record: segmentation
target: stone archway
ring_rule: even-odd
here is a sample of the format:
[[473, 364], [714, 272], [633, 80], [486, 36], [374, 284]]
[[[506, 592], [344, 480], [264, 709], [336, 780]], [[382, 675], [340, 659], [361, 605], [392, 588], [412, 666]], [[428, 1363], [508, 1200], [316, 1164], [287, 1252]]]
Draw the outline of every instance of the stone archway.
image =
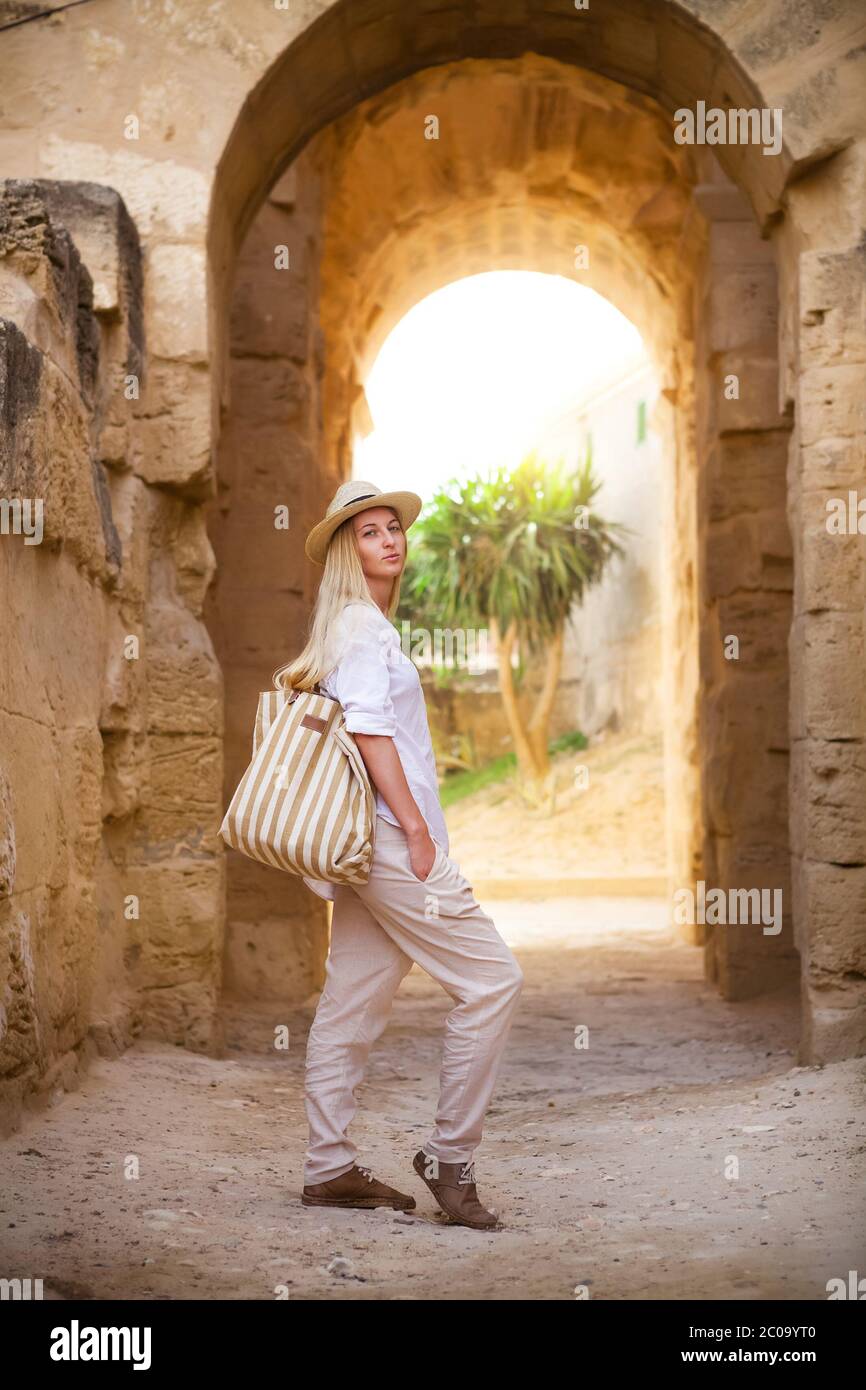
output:
[[[386, 0], [341, 0], [324, 11], [281, 55], [251, 93], [227, 143], [217, 172], [209, 226], [211, 340], [214, 347], [219, 401], [225, 400], [226, 337], [225, 314], [233, 265], [263, 196], [316, 132], [370, 95], [417, 71], [472, 57], [513, 58], [532, 51], [605, 76], [653, 99], [667, 112], [705, 100], [708, 106], [761, 106], [758, 87], [745, 62], [735, 54], [736, 27], [723, 34], [691, 12], [687, 5], [664, 0], [649, 13], [641, 0], [626, 0], [615, 9], [557, 12], [540, 0], [480, 0], [469, 11], [439, 0], [394, 15]], [[721, 166], [749, 196], [761, 226], [775, 214], [786, 181], [845, 142], [823, 139], [820, 157], [802, 127], [768, 166], [755, 146], [720, 147]], [[761, 55], [755, 42], [752, 57]]]
[[[799, 193], [846, 149], [851, 138], [797, 111], [786, 123], [783, 150], [770, 160], [754, 144], [716, 148], [722, 178], [701, 175], [696, 200], [710, 222], [701, 301], [690, 306], [689, 329], [707, 302], [734, 327], [738, 291], [751, 306], [746, 341], [704, 334], [694, 388], [681, 372], [670, 387], [683, 433], [675, 470], [687, 473], [699, 446], [716, 468], [700, 473], [704, 512], [681, 478], [673, 500], [679, 526], [702, 532], [702, 553], [684, 566], [681, 611], [670, 616], [681, 638], [700, 607], [704, 634], [736, 620], [751, 626], [749, 644], [765, 666], [763, 683], [737, 687], [705, 636], [699, 669], [689, 662], [687, 641], [676, 651], [672, 685], [688, 707], [702, 682], [708, 687], [702, 714], [688, 710], [681, 733], [686, 755], [674, 772], [701, 764], [702, 827], [684, 830], [676, 859], [696, 879], [709, 863], [722, 884], [743, 871], [766, 868], [794, 911], [786, 913], [805, 966], [806, 1049], [846, 1048], [864, 1029], [859, 969], [846, 972], [834, 1012], [816, 1008], [832, 989], [832, 947], [820, 966], [806, 941], [807, 906], [836, 878], [839, 891], [861, 903], [864, 891], [862, 836], [856, 837], [841, 874], [822, 875], [805, 842], [810, 813], [799, 796], [792, 802], [790, 827], [785, 799], [789, 735], [795, 740], [793, 774], [798, 791], [819, 746], [841, 741], [803, 718], [805, 688], [827, 682], [809, 663], [815, 648], [798, 640], [788, 734], [778, 728], [789, 698], [784, 652], [790, 615], [791, 546], [785, 532], [782, 458], [797, 406], [801, 413], [793, 433], [787, 513], [795, 559], [802, 566], [811, 533], [802, 516], [803, 410], [815, 407], [806, 435], [813, 459], [834, 422], [815, 398], [826, 348], [818, 346], [813, 393], [805, 400], [797, 382], [805, 366], [797, 310], [809, 218], [798, 231]], [[660, 4], [649, 17], [641, 7], [564, 16], [535, 5], [474, 7], [471, 15], [434, 5], [395, 20], [379, 5], [342, 4], [328, 9], [280, 59], [252, 94], [220, 161], [211, 221], [211, 327], [220, 412], [228, 411], [226, 315], [231, 269], [263, 195], [298, 156], [312, 161], [311, 137], [371, 94], [389, 91], [404, 77], [463, 59], [504, 63], [529, 51], [608, 78], [656, 104], [660, 119], [699, 100], [725, 108], [769, 105], [756, 78], [761, 46], [715, 31], [679, 5]], [[326, 444], [321, 496], [327, 493], [344, 466], [353, 410], [364, 408], [357, 385], [364, 358], [389, 318], [399, 314], [399, 293], [392, 292], [389, 310], [374, 306], [359, 347], [343, 338], [344, 367], [329, 378], [323, 357]], [[732, 996], [763, 988], [774, 978], [774, 961], [791, 965], [790, 938], [776, 957], [752, 951], [741, 931], [711, 940], [709, 969]], [[727, 358], [744, 351], [749, 389], [735, 420], [719, 418], [709, 387]], [[725, 506], [726, 469], [742, 482], [748, 473], [750, 446], [772, 457], [761, 497], [750, 496], [747, 485]], [[793, 633], [813, 628], [815, 617], [801, 583], [794, 588]], [[836, 784], [852, 813], [863, 799], [843, 767]], [[843, 248], [835, 269], [843, 281], [856, 275], [857, 256]], [[744, 252], [748, 287], [725, 267], [725, 258]], [[724, 780], [736, 744], [741, 755], [739, 789]], [[744, 587], [723, 574], [740, 564], [737, 545], [746, 542]], [[812, 284], [820, 299], [831, 270], [814, 265]], [[327, 277], [322, 273], [321, 314], [326, 335], [329, 314]], [[761, 847], [754, 847], [754, 824], [767, 816]], [[861, 712], [850, 723], [850, 739], [862, 740]], [[755, 803], [754, 790], [767, 773], [768, 796]], [[848, 449], [838, 477], [857, 467]], [[729, 602], [742, 586], [750, 597], [742, 604]], [[794, 873], [789, 880], [788, 845], [794, 849]], [[830, 619], [851, 632], [851, 618]], [[837, 661], [837, 677], [855, 694]], [[782, 344], [778, 373], [773, 339]], [[409, 280], [416, 295], [421, 276]], [[302, 160], [287, 178], [296, 181]], [[769, 624], [759, 610], [767, 602]]]
[[[245, 516], [253, 486], [264, 501], [303, 486], [298, 459], [321, 457], [323, 478], [336, 481], [350, 470], [352, 437], [364, 421], [363, 376], [386, 335], [411, 304], [447, 282], [486, 268], [533, 269], [568, 275], [600, 291], [630, 315], [647, 343], [664, 386], [667, 469], [666, 570], [666, 754], [672, 887], [708, 874], [711, 884], [737, 887], [746, 870], [750, 887], [779, 888], [791, 899], [787, 845], [787, 747], [779, 748], [777, 717], [787, 704], [787, 650], [791, 582], [785, 506], [785, 451], [789, 424], [765, 398], [768, 381], [775, 402], [776, 279], [772, 255], [742, 198], [708, 151], [675, 146], [658, 104], [607, 79], [531, 53], [519, 59], [467, 60], [418, 73], [357, 106], [314, 138], [274, 190], [243, 244], [232, 312], [232, 378], [238, 382], [220, 454], [227, 527], [215, 540], [220, 576], [215, 594], [241, 593], [249, 584], [249, 560], [231, 518], [234, 496]], [[728, 997], [743, 997], [777, 983], [796, 967], [788, 909], [781, 940], [695, 928], [692, 939], [706, 942], [708, 971]], [[229, 881], [229, 981], [241, 984], [254, 937], [261, 944], [265, 919], [281, 940], [307, 943], [307, 903], [289, 934], [280, 925], [293, 909], [269, 900], [274, 877], [243, 864]], [[227, 794], [245, 762], [246, 747], [230, 735], [254, 700], [245, 651], [229, 640], [223, 652], [229, 732]], [[727, 669], [705, 641], [699, 666], [699, 628], [723, 622], [744, 628], [742, 667]], [[280, 541], [266, 541], [256, 560], [256, 591], [279, 604]], [[282, 968], [264, 951], [274, 986], [306, 985], [295, 954], [283, 949]], [[736, 753], [731, 731], [746, 706], [752, 710], [735, 786], [724, 776]], [[737, 315], [738, 282], [728, 275], [733, 257], [748, 278], [754, 311]], [[745, 383], [737, 401], [715, 405], [722, 366]], [[293, 278], [275, 266], [275, 246], [302, 258]], [[762, 682], [755, 681], [752, 622], [761, 624]], [[720, 471], [731, 474], [736, 494], [726, 506], [717, 497]], [[313, 354], [298, 325], [321, 327], [321, 354]], [[444, 135], [441, 141], [424, 141], [426, 113], [434, 112]], [[767, 460], [758, 478], [746, 476], [755, 447]], [[713, 327], [704, 340], [699, 329], [711, 297]], [[254, 994], [262, 988], [256, 969], [247, 984]], [[737, 570], [750, 565], [745, 591]]]
[[[316, 149], [341, 153], [336, 131], [367, 138], [360, 111], [397, 121], [407, 92], [479, 63], [507, 86], [509, 63], [556, 63], [570, 81], [539, 71], [538, 122], [552, 134], [572, 113], [563, 93], [577, 79], [586, 100], [610, 83], [648, 131], [683, 106], [760, 106], [784, 111], [784, 148], [770, 159], [755, 145], [719, 146], [687, 181], [695, 236], [684, 240], [694, 299], [675, 292], [662, 316], [687, 346], [665, 378], [674, 524], [695, 552], [672, 577], [670, 691], [685, 710], [672, 775], [685, 806], [674, 854], [687, 871], [734, 881], [759, 863], [780, 883], [790, 860], [792, 927], [802, 969], [804, 1062], [859, 1055], [866, 1039], [866, 687], [866, 565], [861, 531], [829, 531], [826, 504], [862, 495], [866, 340], [863, 311], [866, 143], [862, 115], [864, 16], [858, 0], [834, 0], [817, 20], [807, 6], [708, 6], [704, 0], [628, 0], [578, 11], [566, 0], [433, 0], [398, 8], [383, 0], [344, 0], [303, 13], [191, 3], [156, 13], [151, 5], [71, 9], [5, 26], [0, 150], [9, 178], [0, 190], [0, 464], [8, 493], [45, 496], [45, 543], [31, 548], [5, 535], [0, 572], [17, 641], [5, 666], [0, 804], [0, 1071], [13, 1120], [28, 1095], [76, 1078], [81, 1058], [122, 1048], [140, 1031], [202, 1050], [216, 1045], [226, 858], [216, 832], [224, 806], [223, 678], [242, 667], [254, 693], [275, 641], [295, 642], [317, 578], [295, 552], [251, 544], [279, 450], [296, 527], [313, 520], [344, 466], [365, 358], [400, 301], [364, 236], [365, 281], [341, 324], [325, 223]], [[241, 602], [239, 586], [208, 597], [215, 561], [204, 517], [215, 490], [214, 461], [235, 462], [250, 495], [217, 495], [216, 519], [247, 545], [250, 588], [260, 583], [269, 607]], [[671, 226], [664, 199], [643, 201], [643, 235], [610, 223], [607, 293], [632, 298], [631, 317], [651, 290], [651, 225]], [[269, 306], [232, 299], [247, 253], [264, 226], [271, 247], [292, 230], [298, 297]], [[772, 983], [780, 955], [775, 941], [766, 963], [732, 933], [708, 939], [708, 969], [731, 996]], [[317, 924], [303, 925], [293, 969], [298, 978], [317, 978], [323, 942]], [[423, 223], [401, 229], [404, 282], [420, 293]], [[452, 210], [442, 203], [430, 284], [462, 269], [446, 245]], [[750, 670], [720, 664], [720, 639], [733, 627], [749, 634]], [[250, 720], [230, 689], [226, 747], [233, 758]], [[544, 178], [522, 199], [520, 225], [543, 227]], [[502, 217], [478, 187], [476, 208], [485, 227]], [[719, 391], [731, 373], [742, 380], [736, 409]], [[561, 158], [560, 140], [546, 153], [528, 139], [534, 160]], [[243, 438], [245, 400], [259, 426]], [[627, 243], [635, 250], [632, 282], [625, 280]], [[494, 250], [508, 250], [507, 217]], [[390, 188], [392, 213], [407, 210]]]

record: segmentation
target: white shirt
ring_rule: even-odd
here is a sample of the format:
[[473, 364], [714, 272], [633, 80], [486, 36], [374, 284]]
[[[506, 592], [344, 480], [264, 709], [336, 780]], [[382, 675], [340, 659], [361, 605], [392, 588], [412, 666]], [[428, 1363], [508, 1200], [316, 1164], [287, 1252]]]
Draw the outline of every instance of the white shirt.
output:
[[[321, 689], [337, 699], [343, 708], [346, 731], [392, 736], [411, 792], [432, 836], [448, 854], [449, 839], [440, 801], [437, 774], [421, 680], [415, 663], [402, 651], [397, 631], [376, 605], [355, 600], [345, 606], [329, 639], [335, 664], [321, 682]], [[376, 814], [396, 825], [401, 824], [374, 784]], [[321, 897], [333, 900], [335, 884], [306, 877], [302, 880]]]

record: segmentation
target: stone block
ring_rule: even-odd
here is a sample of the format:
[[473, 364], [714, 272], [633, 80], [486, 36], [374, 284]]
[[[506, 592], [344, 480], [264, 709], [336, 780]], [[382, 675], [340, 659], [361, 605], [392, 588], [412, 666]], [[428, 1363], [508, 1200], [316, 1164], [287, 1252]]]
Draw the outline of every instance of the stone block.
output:
[[149, 861], [170, 859], [181, 853], [193, 856], [213, 853], [213, 841], [205, 848], [204, 839], [222, 819], [223, 757], [221, 740], [205, 735], [150, 734], [148, 742], [149, 764], [147, 781], [141, 796], [142, 811], [137, 818], [130, 852]]
[[777, 304], [775, 290], [775, 279], [766, 268], [759, 267], [730, 268], [713, 276], [706, 303], [708, 348], [711, 353], [755, 352], [760, 356], [769, 356], [775, 350], [777, 322]]
[[806, 490], [825, 488], [833, 490], [858, 486], [866, 488], [866, 452], [861, 439], [853, 437], [845, 438], [824, 438], [798, 450], [795, 442], [791, 445], [797, 451], [793, 463], [793, 478]]
[[602, 68], [606, 75], [630, 87], [634, 85], [641, 91], [646, 91], [647, 73], [658, 73], [659, 28], [654, 15], [642, 7], [606, 10], [602, 16], [593, 14], [591, 4], [587, 9], [573, 12], [570, 17], [586, 53], [589, 46], [600, 54]]
[[800, 355], [803, 366], [810, 368], [829, 368], [838, 364], [865, 363], [866, 357], [866, 244], [862, 243], [846, 252], [804, 251], [799, 258]]
[[268, 194], [268, 201], [278, 208], [288, 211], [293, 211], [298, 200], [298, 169], [297, 162], [293, 162], [276, 179]]
[[155, 357], [200, 366], [206, 365], [209, 359], [207, 333], [206, 253], [202, 246], [179, 242], [159, 242], [148, 247], [144, 300], [150, 353]]
[[[790, 168], [789, 127], [786, 123], [784, 130], [785, 140], [778, 155], [764, 155], [762, 146], [755, 144], [724, 144], [713, 147], [719, 162], [728, 178], [741, 187], [750, 200], [759, 227], [764, 228], [768, 218], [778, 209]], [[756, 90], [750, 75], [745, 72], [737, 55], [735, 29], [739, 26], [735, 19], [733, 26], [725, 26], [725, 39], [719, 51], [719, 61], [713, 65], [711, 85], [699, 94], [706, 100], [707, 106], [728, 109], [749, 109], [756, 106]], [[713, 28], [718, 24], [718, 12], [715, 8], [710, 23]]]
[[717, 60], [706, 40], [704, 29], [686, 12], [667, 8], [653, 12], [653, 21], [657, 36], [658, 56], [657, 77], [658, 99], [670, 113], [683, 106], [694, 110], [698, 99], [707, 97], [712, 88], [713, 73]]
[[811, 927], [805, 951], [806, 974], [810, 982], [826, 991], [825, 1003], [835, 994], [837, 1008], [846, 999], [852, 1007], [864, 1007], [866, 967], [866, 868], [863, 864], [848, 866], [806, 860], [803, 866], [802, 877], [805, 894], [804, 910]]
[[192, 500], [202, 500], [212, 495], [215, 485], [211, 459], [211, 401], [209, 376], [202, 368], [186, 362], [154, 362], [151, 367], [148, 383], [136, 413], [135, 446], [131, 460], [136, 474], [149, 484], [176, 491]]
[[701, 537], [704, 553], [702, 596], [705, 602], [741, 589], [757, 589], [760, 583], [761, 571], [759, 528], [755, 517], [740, 516], [728, 521], [712, 523], [706, 528]]
[[288, 528], [276, 524], [275, 507], [287, 505], [290, 494], [289, 489], [275, 486], [270, 496], [252, 501], [237, 501], [227, 518], [223, 534], [225, 550], [249, 557], [243, 567], [243, 588], [252, 592], [265, 592], [276, 587], [300, 589], [303, 581], [304, 551], [305, 532], [299, 518], [293, 527], [291, 523], [296, 509], [289, 507], [290, 524]]
[[92, 281], [92, 312], [101, 325], [98, 344], [100, 360], [94, 438], [96, 456], [102, 462], [122, 469], [129, 446], [132, 402], [126, 390], [130, 376], [143, 383], [146, 367], [143, 300], [142, 252], [137, 229], [118, 191], [101, 183], [42, 179], [33, 181], [54, 222], [67, 229]]
[[724, 435], [714, 442], [708, 454], [705, 467], [706, 504], [705, 514], [708, 521], [713, 522], [748, 513], [778, 511], [784, 514], [786, 491], [787, 431], [751, 431]]
[[[240, 919], [232, 912], [227, 928], [224, 961], [224, 978], [226, 993], [233, 998], [275, 1002], [283, 1005], [301, 1003], [322, 982], [319, 970], [324, 912], [309, 909], [308, 899], [311, 895], [298, 878], [289, 885], [284, 874], [281, 885], [282, 911], [275, 915], [256, 915], [247, 920]], [[300, 1048], [305, 1045], [303, 1035], [290, 1039], [290, 1044]]]
[[861, 1055], [866, 1047], [866, 880], [866, 866], [843, 866], [806, 861], [801, 864], [799, 873], [802, 914], [809, 927], [802, 940], [804, 960], [803, 995], [803, 1034], [800, 1052], [814, 1065]]
[[53, 360], [90, 406], [93, 400], [99, 356], [100, 337], [93, 306], [93, 282], [68, 228], [52, 215], [47, 194], [48, 186], [37, 180], [8, 179], [0, 182], [0, 315], [14, 320], [33, 345]]
[[[5, 498], [28, 502], [32, 524], [41, 524], [41, 538], [36, 543], [55, 551], [63, 547], [88, 576], [109, 588], [113, 584], [120, 561], [120, 543], [112, 520], [110, 499], [101, 466], [93, 459], [90, 432], [90, 416], [79, 392], [52, 360], [43, 356], [38, 365], [13, 324], [0, 330], [0, 381], [12, 385], [14, 420], [12, 428], [4, 430], [0, 439], [0, 480]], [[18, 385], [17, 371], [24, 367], [24, 385]], [[23, 520], [19, 543], [24, 544]]]
[[128, 655], [130, 635], [140, 636], [140, 630], [130, 634], [129, 627], [116, 607], [112, 606], [106, 614], [103, 648], [105, 665], [100, 694], [99, 728], [104, 734], [143, 729], [143, 662]]
[[851, 866], [866, 864], [866, 744], [858, 742], [827, 742], [808, 739], [795, 741], [792, 749], [791, 770], [791, 798], [798, 811], [792, 831], [792, 849], [809, 860]]
[[[739, 350], [719, 354], [710, 365], [710, 378], [712, 395], [711, 426], [723, 437], [740, 432], [787, 430], [787, 423], [778, 411], [778, 363], [774, 357], [763, 357]], [[775, 440], [763, 434], [753, 435], [749, 433], [749, 441], [753, 449], [762, 438], [775, 446]], [[738, 398], [729, 398], [726, 394], [730, 389], [729, 379], [732, 375], [737, 377]]]
[[[761, 571], [761, 585], [764, 591], [775, 591], [789, 595], [793, 593], [793, 570], [792, 539], [788, 522], [784, 513], [778, 511], [771, 514], [763, 514], [758, 519]], [[789, 602], [789, 617], [792, 610]]]
[[792, 608], [790, 597], [785, 593], [757, 591], [744, 593], [734, 593], [720, 598], [718, 602], [718, 621], [723, 643], [729, 635], [737, 636], [739, 643], [738, 659], [725, 660], [725, 665], [735, 683], [738, 676], [746, 672], [786, 671], [787, 667], [787, 647]]
[[5, 768], [0, 764], [0, 901], [10, 897], [15, 887], [17, 855], [12, 789]]
[[145, 349], [142, 304], [142, 251], [137, 229], [123, 199], [116, 189], [101, 183], [73, 180], [32, 180], [53, 219], [67, 229], [92, 280], [94, 312], [108, 323], [122, 323], [124, 328], [122, 358], [131, 371], [142, 367]]
[[136, 890], [140, 899], [139, 934], [143, 947], [139, 984], [146, 987], [170, 980], [176, 983], [213, 978], [215, 959], [221, 944], [221, 925], [218, 907], [224, 877], [221, 857], [185, 858], [137, 867]]
[[125, 634], [131, 631], [143, 632], [143, 617], [148, 589], [152, 512], [164, 500], [140, 478], [132, 472], [120, 474], [110, 472], [107, 480], [112, 516], [119, 538], [121, 566], [115, 594], [122, 614], [121, 626]]
[[307, 423], [310, 400], [310, 388], [306, 373], [298, 366], [285, 358], [256, 359], [252, 358], [239, 358], [232, 361], [231, 388], [233, 400], [242, 400], [244, 414], [255, 418], [260, 426], [275, 425], [304, 427]]
[[863, 613], [822, 612], [798, 615], [793, 619], [789, 643], [791, 694], [791, 737], [800, 739], [808, 737], [819, 740], [866, 739], [866, 687], [863, 680], [866, 658], [866, 643]]
[[[309, 354], [310, 315], [308, 301], [310, 290], [305, 262], [307, 254], [307, 231], [300, 217], [289, 217], [271, 208], [260, 213], [246, 242], [236, 277], [230, 324], [233, 358], [250, 357], [258, 361], [264, 358], [285, 357], [297, 363], [305, 363]], [[289, 249], [289, 267], [279, 269], [275, 264], [275, 247], [283, 245]]]
[[[832, 610], [862, 612], [866, 603], [866, 513], [863, 518], [864, 533], [828, 531], [828, 500], [842, 500], [847, 518], [850, 511], [847, 488], [802, 492], [799, 503], [800, 541], [796, 581], [796, 609], [798, 613]], [[866, 503], [866, 487], [857, 493]]]
[[808, 368], [801, 373], [799, 381], [799, 400], [797, 412], [800, 442], [804, 448], [835, 438], [863, 437], [864, 427], [864, 403], [866, 399], [866, 364], [837, 363], [831, 366]]
[[784, 680], [769, 675], [752, 677], [733, 682], [705, 697], [702, 712], [703, 743], [703, 785], [708, 827], [725, 836], [760, 831], [765, 837], [770, 831], [781, 846], [787, 842], [787, 789], [788, 777], [787, 692]]
[[[273, 583], [259, 590], [234, 588], [221, 596], [220, 607], [221, 620], [225, 634], [223, 656], [228, 665], [252, 667], [258, 672], [258, 679], [265, 679], [268, 684], [271, 672], [280, 664], [294, 658], [304, 645], [297, 622], [297, 594], [275, 593]], [[298, 632], [298, 637], [293, 642], [292, 634]]]
[[136, 812], [140, 805], [141, 788], [146, 776], [146, 743], [142, 734], [129, 730], [120, 730], [115, 732], [107, 731], [103, 733], [103, 765], [101, 814], [103, 822], [121, 822]]
[[80, 876], [88, 885], [96, 880], [102, 821], [103, 744], [98, 728], [61, 727], [54, 734], [57, 751], [55, 788], [68, 858], [67, 865], [69, 877]]
[[222, 729], [222, 677], [207, 629], [185, 605], [155, 600], [148, 609], [144, 654], [147, 680], [147, 727], [151, 735], [218, 736]]
[[774, 252], [771, 243], [758, 235], [751, 209], [739, 190], [733, 185], [742, 216], [737, 220], [723, 216], [717, 220], [711, 220], [709, 228], [709, 248], [715, 274], [725, 276], [731, 268], [738, 273], [748, 268], [758, 275], [765, 276], [765, 293], [769, 296], [775, 294], [775, 265]]
[[206, 516], [201, 506], [180, 504], [174, 535], [172, 552], [175, 566], [177, 592], [187, 607], [199, 619], [203, 611], [205, 596], [216, 574], [216, 558], [208, 533]]
[[[236, 412], [227, 423], [220, 437], [220, 480], [248, 500], [258, 498], [267, 501], [272, 509], [277, 502], [294, 503], [297, 510], [299, 500], [298, 495], [309, 480], [315, 480], [318, 487], [317, 459], [310, 443], [301, 431], [272, 423], [263, 426], [257, 416]], [[292, 491], [283, 496], [274, 496], [275, 489], [283, 484]], [[306, 518], [301, 516], [297, 522], [290, 511], [289, 525], [302, 525]], [[244, 397], [238, 396], [239, 405]]]

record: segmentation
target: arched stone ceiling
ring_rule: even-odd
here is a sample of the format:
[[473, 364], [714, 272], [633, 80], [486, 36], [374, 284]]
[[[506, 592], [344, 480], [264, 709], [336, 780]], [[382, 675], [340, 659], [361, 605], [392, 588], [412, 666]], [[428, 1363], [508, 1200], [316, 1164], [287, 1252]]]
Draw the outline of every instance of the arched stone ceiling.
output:
[[[267, 190], [314, 135], [363, 100], [415, 72], [466, 58], [516, 58], [534, 52], [618, 81], [657, 102], [669, 115], [703, 98], [708, 105], [754, 107], [763, 104], [750, 68], [766, 62], [768, 37], [754, 23], [743, 25], [744, 5], [720, 9], [705, 0], [598, 0], [582, 11], [566, 0], [478, 0], [458, 5], [452, 0], [421, 0], [395, 5], [392, 0], [335, 0], [284, 51], [249, 96], [223, 152], [214, 180], [208, 236], [209, 272], [208, 314], [216, 387], [213, 413], [218, 432], [218, 407], [226, 388], [227, 308], [238, 249]], [[766, 158], [755, 144], [717, 147], [722, 168], [748, 193], [761, 223], [774, 214], [790, 173], [834, 148], [831, 133], [819, 149], [813, 148], [815, 122], [796, 119], [785, 126], [785, 145], [778, 157]]]
[[[329, 451], [346, 447], [346, 420], [368, 370], [386, 336], [409, 308], [434, 290], [464, 276], [494, 269], [529, 269], [567, 276], [599, 291], [638, 327], [666, 385], [674, 390], [692, 333], [692, 267], [704, 244], [705, 224], [695, 210], [691, 191], [703, 173], [728, 183], [709, 155], [675, 144], [656, 104], [611, 81], [531, 53], [515, 61], [473, 60], [425, 70], [361, 104], [321, 133], [307, 149], [320, 176], [324, 234], [319, 312], [326, 345], [325, 417]], [[425, 119], [432, 114], [438, 118], [440, 139], [425, 139]], [[586, 246], [589, 264], [575, 268], [575, 249]]]

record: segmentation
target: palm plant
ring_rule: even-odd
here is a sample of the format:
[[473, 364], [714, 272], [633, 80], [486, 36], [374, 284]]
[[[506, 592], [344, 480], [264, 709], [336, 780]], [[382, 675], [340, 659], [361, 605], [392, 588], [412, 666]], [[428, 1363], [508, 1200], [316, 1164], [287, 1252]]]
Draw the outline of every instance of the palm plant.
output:
[[[488, 476], [448, 482], [435, 494], [413, 529], [410, 558], [404, 573], [398, 619], [406, 615], [417, 626], [470, 630], [488, 628], [497, 642], [499, 687], [517, 758], [517, 789], [536, 806], [551, 789], [548, 730], [562, 663], [564, 628], [572, 608], [600, 578], [610, 557], [624, 552], [616, 536], [629, 528], [598, 515], [592, 505], [601, 485], [593, 473], [589, 452], [575, 470], [567, 470], [562, 460], [546, 463], [533, 449], [513, 471], [497, 468]], [[531, 663], [543, 665], [543, 680], [531, 716], [524, 723], [517, 700], [519, 681], [512, 670], [512, 656], [517, 653], [519, 672]]]

